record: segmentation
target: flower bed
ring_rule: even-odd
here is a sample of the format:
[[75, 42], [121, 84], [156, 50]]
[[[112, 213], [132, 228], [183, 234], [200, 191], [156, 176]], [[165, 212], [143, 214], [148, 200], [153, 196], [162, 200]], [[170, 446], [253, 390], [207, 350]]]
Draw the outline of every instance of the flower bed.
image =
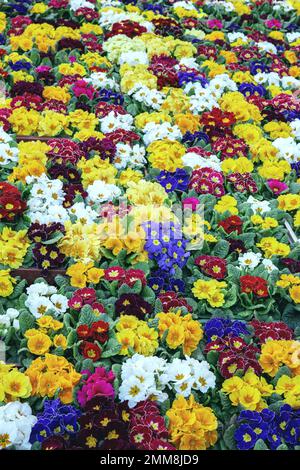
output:
[[295, 0], [167, 1], [19, 0], [2, 2], [0, 17], [0, 316], [0, 440], [0, 449], [203, 450], [300, 449], [300, 190], [300, 62], [299, 2]]

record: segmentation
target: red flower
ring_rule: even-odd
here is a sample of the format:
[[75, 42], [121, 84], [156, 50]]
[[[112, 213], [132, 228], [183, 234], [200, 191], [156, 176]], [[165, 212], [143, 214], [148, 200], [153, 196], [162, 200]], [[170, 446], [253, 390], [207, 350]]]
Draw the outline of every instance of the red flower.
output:
[[159, 295], [159, 299], [161, 302], [163, 306], [163, 310], [164, 312], [168, 312], [171, 308], [182, 307], [182, 306], [186, 307], [189, 312], [192, 312], [192, 308], [188, 303], [185, 298], [179, 297], [178, 293], [172, 291], [168, 291]]
[[98, 302], [94, 302], [92, 305], [93, 312], [97, 315], [100, 315], [101, 313], [105, 313], [105, 309], [103, 305], [102, 304]]
[[68, 306], [73, 309], [78, 310], [80, 310], [83, 305], [83, 300], [79, 295], [75, 295], [70, 299], [68, 301]]
[[133, 426], [130, 431], [129, 436], [131, 443], [137, 447], [139, 449], [144, 449], [147, 444], [151, 441], [152, 437], [152, 432], [150, 428], [148, 426], [140, 424], [140, 425]]
[[259, 297], [268, 297], [268, 288], [267, 281], [262, 278], [256, 276], [246, 275], [245, 276], [241, 276], [240, 279], [241, 291], [245, 293], [253, 293]]
[[226, 233], [231, 233], [235, 231], [239, 234], [243, 233], [242, 232], [242, 227], [243, 223], [242, 219], [238, 216], [233, 215], [228, 217], [222, 221], [221, 221], [217, 224], [222, 227]]
[[108, 334], [107, 333], [109, 329], [109, 325], [106, 321], [99, 320], [98, 322], [94, 322], [91, 326], [91, 335], [93, 339], [98, 341], [102, 344], [106, 342], [108, 338]]
[[85, 324], [78, 326], [76, 331], [79, 338], [82, 339], [86, 339], [90, 337], [91, 336], [91, 332], [89, 326]]
[[116, 266], [108, 268], [105, 270], [104, 279], [111, 281], [117, 280], [119, 281], [123, 278], [125, 274], [125, 270], [119, 266]]
[[79, 289], [74, 293], [78, 296], [80, 296], [84, 303], [85, 304], [93, 304], [96, 299], [96, 291], [92, 288], [81, 288], [83, 289]]
[[0, 220], [4, 219], [9, 221], [14, 219], [14, 217], [23, 213], [26, 207], [26, 202], [22, 200], [21, 192], [14, 186], [10, 184], [5, 182], [0, 182]]
[[82, 353], [85, 359], [90, 359], [94, 362], [98, 360], [101, 356], [102, 351], [100, 347], [96, 344], [89, 342], [85, 341], [81, 346], [82, 350]]
[[131, 287], [134, 285], [137, 280], [139, 280], [141, 281], [143, 286], [145, 286], [147, 283], [144, 271], [137, 269], [128, 269], [125, 273], [125, 274], [124, 278], [122, 282], [126, 284]]
[[226, 260], [225, 260], [221, 258], [207, 255], [203, 255], [198, 257], [195, 259], [195, 264], [199, 266], [200, 269], [203, 273], [216, 279], [224, 279], [227, 273], [226, 264]]

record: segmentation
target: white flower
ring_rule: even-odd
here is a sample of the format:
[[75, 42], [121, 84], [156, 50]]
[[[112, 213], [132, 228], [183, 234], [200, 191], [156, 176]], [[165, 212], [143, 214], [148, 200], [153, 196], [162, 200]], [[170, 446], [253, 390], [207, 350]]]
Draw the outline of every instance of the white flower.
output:
[[240, 39], [244, 42], [248, 42], [248, 40], [247, 36], [240, 32], [234, 32], [232, 33], [228, 33], [228, 38], [230, 43], [232, 43]]
[[50, 286], [44, 282], [38, 282], [40, 283], [35, 283], [29, 286], [26, 290], [27, 295], [35, 297], [36, 296], [44, 296], [51, 295], [57, 292], [57, 290], [55, 286]]
[[300, 140], [300, 119], [295, 119], [295, 120], [290, 122], [289, 124], [292, 130], [294, 137], [298, 140]]
[[188, 166], [194, 169], [195, 168], [203, 168], [208, 167], [213, 169], [217, 171], [221, 171], [221, 167], [219, 158], [217, 156], [213, 155], [212, 155], [208, 157], [203, 157], [193, 152], [189, 152], [182, 156], [182, 161], [184, 165], [184, 166]]
[[259, 72], [254, 76], [254, 80], [259, 84], [267, 84], [270, 86], [278, 86], [280, 85], [280, 81], [281, 79], [278, 73], [274, 72], [267, 73], [263, 72]]
[[263, 258], [262, 263], [266, 269], [269, 273], [273, 272], [274, 270], [278, 270], [278, 269], [273, 263], [270, 259], [264, 259]]
[[18, 317], [20, 313], [17, 309], [13, 308], [8, 308], [6, 312], [6, 314], [11, 320], [16, 318]]
[[87, 206], [82, 202], [79, 202], [72, 205], [68, 210], [69, 215], [72, 215], [76, 217], [77, 221], [79, 221], [83, 224], [88, 225], [93, 223], [95, 219], [97, 219], [98, 215], [96, 211], [94, 211], [91, 207]]
[[54, 294], [50, 297], [50, 301], [52, 302], [54, 308], [57, 313], [65, 313], [68, 307], [68, 299], [64, 295], [58, 294]]
[[7, 133], [4, 130], [1, 124], [0, 127], [0, 143], [7, 143], [12, 141], [12, 137]]
[[279, 153], [279, 157], [283, 158], [289, 162], [289, 163], [296, 162], [300, 160], [300, 142], [298, 145], [296, 142], [292, 137], [288, 137], [286, 138], [279, 138], [275, 139], [272, 143], [272, 145], [278, 149]]
[[120, 55], [118, 63], [121, 65], [124, 64], [128, 64], [132, 66], [140, 64], [148, 65], [149, 61], [147, 53], [143, 51], [130, 51], [128, 52], [124, 52]]
[[93, 72], [89, 77], [84, 79], [87, 83], [91, 83], [95, 88], [110, 88], [110, 89], [118, 91], [119, 90], [119, 86], [116, 81], [112, 78], [108, 77], [107, 73], [101, 72]]
[[54, 309], [54, 305], [53, 304], [49, 299], [50, 298], [46, 297], [39, 296], [37, 297], [28, 298], [25, 302], [25, 305], [29, 310], [36, 318], [40, 318], [42, 316], [47, 313], [48, 310]]
[[0, 449], [13, 446], [18, 450], [28, 450], [32, 447], [29, 442], [31, 431], [37, 421], [37, 417], [32, 414], [31, 407], [26, 403], [22, 403], [18, 401], [14, 401], [0, 407]]
[[131, 90], [129, 90], [128, 94], [133, 96], [134, 99], [139, 102], [145, 104], [145, 105], [154, 109], [159, 110], [165, 98], [165, 94], [157, 90], [148, 88], [148, 87], [138, 82], [137, 82]]
[[275, 54], [277, 54], [277, 49], [275, 45], [267, 41], [259, 41], [257, 44], [259, 51], [263, 51], [268, 52]]
[[8, 423], [4, 421], [0, 420], [0, 449], [3, 449], [11, 447], [10, 446], [14, 445], [15, 440], [17, 439], [17, 427], [13, 424], [15, 423]]
[[134, 376], [132, 376], [127, 379], [123, 381], [119, 389], [119, 397], [121, 401], [128, 401], [128, 406], [131, 408], [141, 401], [148, 399], [148, 390], [145, 385], [146, 384]]
[[0, 326], [1, 330], [3, 328], [9, 328], [11, 323], [10, 319], [8, 315], [0, 315]]
[[288, 75], [281, 78], [281, 82], [283, 90], [284, 89], [299, 89], [300, 87], [300, 80]]
[[81, 8], [86, 8], [95, 9], [95, 5], [92, 3], [86, 0], [70, 0], [69, 5], [69, 6], [71, 10], [76, 11]]
[[17, 162], [18, 160], [18, 155], [19, 153], [18, 148], [12, 147], [11, 147], [6, 143], [0, 143], [0, 163], [1, 165], [5, 165], [12, 162]]
[[143, 129], [144, 136], [143, 140], [146, 146], [147, 146], [154, 141], [159, 140], [167, 139], [174, 140], [181, 139], [182, 135], [180, 130], [177, 125], [172, 125], [167, 122], [161, 124], [157, 124], [153, 122], [149, 122]]
[[289, 43], [292, 43], [296, 41], [300, 38], [300, 32], [296, 31], [292, 32], [290, 32], [286, 33], [286, 36]]
[[250, 204], [251, 208], [254, 213], [262, 214], [271, 210], [270, 203], [267, 201], [260, 201], [256, 199], [252, 196], [249, 196], [247, 203]]
[[88, 199], [93, 203], [98, 203], [107, 201], [111, 201], [115, 198], [121, 196], [121, 191], [119, 187], [113, 184], [108, 184], [103, 181], [99, 180], [95, 180], [92, 184], [87, 187]]
[[238, 259], [238, 260], [240, 267], [248, 268], [250, 269], [254, 269], [260, 262], [261, 258], [261, 254], [252, 252], [251, 251], [240, 255]]
[[113, 111], [111, 111], [108, 115], [100, 119], [100, 121], [101, 131], [105, 134], [111, 132], [112, 132], [117, 129], [122, 129], [130, 131], [132, 128], [133, 121], [133, 117], [129, 114], [121, 115], [122, 114], [115, 115]]

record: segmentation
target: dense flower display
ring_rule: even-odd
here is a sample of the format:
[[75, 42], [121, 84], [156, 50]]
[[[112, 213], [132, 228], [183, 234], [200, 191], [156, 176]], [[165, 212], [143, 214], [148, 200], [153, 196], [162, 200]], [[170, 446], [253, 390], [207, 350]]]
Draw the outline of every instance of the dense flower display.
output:
[[299, 0], [44, 0], [2, 0], [0, 18], [0, 449], [33, 450], [300, 450], [300, 43]]

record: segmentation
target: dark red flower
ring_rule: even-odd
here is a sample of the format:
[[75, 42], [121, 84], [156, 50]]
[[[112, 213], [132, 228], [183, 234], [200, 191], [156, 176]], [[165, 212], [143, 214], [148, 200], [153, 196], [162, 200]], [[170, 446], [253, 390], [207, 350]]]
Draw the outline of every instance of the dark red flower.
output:
[[226, 233], [231, 233], [235, 231], [239, 234], [243, 233], [242, 232], [242, 228], [243, 222], [241, 218], [239, 216], [233, 215], [234, 216], [230, 216], [223, 220], [218, 223], [219, 226], [223, 228]]
[[91, 336], [91, 332], [89, 326], [85, 324], [78, 326], [76, 331], [79, 338], [82, 339], [87, 339]]
[[94, 362], [96, 362], [101, 356], [102, 351], [100, 347], [96, 344], [89, 342], [86, 341], [81, 344], [82, 355], [83, 353], [84, 358], [89, 359], [90, 359]]

